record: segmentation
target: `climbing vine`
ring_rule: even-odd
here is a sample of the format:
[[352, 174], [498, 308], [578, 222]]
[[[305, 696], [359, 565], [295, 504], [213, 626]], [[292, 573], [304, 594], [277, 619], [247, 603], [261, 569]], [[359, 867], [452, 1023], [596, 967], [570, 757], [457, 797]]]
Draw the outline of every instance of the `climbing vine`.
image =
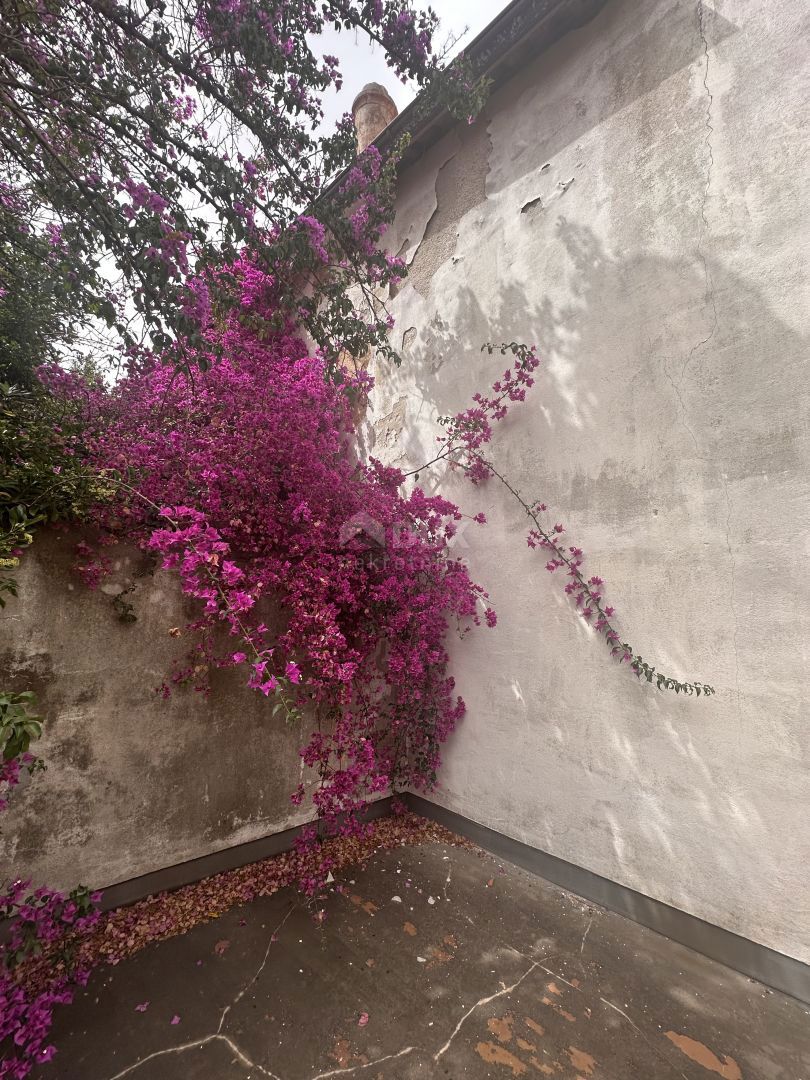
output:
[[527, 536], [528, 547], [546, 552], [550, 556], [545, 567], [552, 575], [563, 569], [566, 580], [564, 590], [583, 620], [602, 636], [614, 657], [620, 662], [626, 662], [638, 678], [655, 684], [659, 690], [671, 690], [688, 695], [715, 694], [714, 687], [699, 681], [685, 682], [658, 672], [626, 642], [622, 642], [614, 624], [616, 610], [604, 601], [605, 581], [596, 574], [586, 578], [583, 550], [575, 545], [566, 546], [562, 538], [565, 528], [560, 522], [550, 525], [546, 523], [547, 505], [539, 500], [527, 500], [512, 483], [482, 452], [482, 447], [492, 438], [492, 424], [505, 418], [511, 403], [524, 400], [527, 389], [534, 384], [532, 374], [540, 363], [534, 347], [512, 342], [499, 345], [487, 344], [481, 350], [513, 355], [513, 363], [493, 385], [491, 398], [476, 392], [473, 407], [453, 416], [438, 418], [445, 432], [438, 439], [441, 448], [431, 461], [408, 474], [417, 476], [428, 467], [439, 462], [446, 462], [450, 468], [459, 469], [476, 485], [492, 477], [501, 483], [521, 507], [533, 525]]

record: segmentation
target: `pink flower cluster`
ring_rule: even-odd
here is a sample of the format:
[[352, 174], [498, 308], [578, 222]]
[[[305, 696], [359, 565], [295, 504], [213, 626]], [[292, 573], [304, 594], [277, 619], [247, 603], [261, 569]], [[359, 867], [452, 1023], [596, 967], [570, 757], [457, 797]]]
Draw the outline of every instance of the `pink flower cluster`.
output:
[[[54, 1046], [47, 1043], [54, 1005], [71, 1003], [74, 985], [86, 985], [90, 969], [71, 963], [71, 952], [80, 938], [90, 932], [99, 922], [97, 907], [102, 895], [81, 888], [68, 895], [42, 887], [28, 894], [30, 881], [15, 881], [0, 896], [0, 919], [8, 921], [9, 931], [0, 948], [0, 1045], [4, 1048], [0, 1063], [0, 1080], [25, 1080], [35, 1064], [50, 1061], [55, 1052]], [[19, 976], [33, 962], [39, 967], [35, 977], [22, 980]]]
[[445, 433], [436, 440], [443, 446], [439, 458], [447, 458], [451, 465], [462, 467], [471, 483], [478, 484], [492, 475], [491, 468], [481, 454], [481, 448], [492, 440], [493, 424], [504, 419], [511, 404], [524, 401], [527, 390], [534, 385], [533, 374], [540, 362], [534, 345], [529, 348], [515, 345], [515, 362], [492, 387], [492, 397], [477, 393], [473, 395], [474, 407], [444, 419]]
[[19, 784], [21, 771], [26, 767], [31, 771], [35, 767], [37, 759], [30, 752], [25, 752], [8, 760], [0, 760], [0, 813], [7, 808], [11, 789]]

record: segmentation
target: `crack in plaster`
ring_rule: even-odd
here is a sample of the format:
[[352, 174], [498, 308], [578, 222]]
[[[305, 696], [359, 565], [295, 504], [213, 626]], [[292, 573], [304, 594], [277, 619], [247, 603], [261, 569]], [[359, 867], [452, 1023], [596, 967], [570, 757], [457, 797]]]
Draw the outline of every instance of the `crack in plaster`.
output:
[[256, 1062], [251, 1061], [236, 1044], [227, 1036], [222, 1034], [218, 1034], [214, 1037], [225, 1043], [237, 1057], [237, 1058], [249, 1068], [256, 1068], [264, 1075], [271, 1078], [271, 1080], [281, 1080], [276, 1074], [266, 1069]]
[[700, 209], [701, 221], [698, 237], [697, 253], [703, 265], [706, 297], [711, 303], [713, 314], [713, 324], [708, 335], [693, 345], [684, 364], [682, 372], [682, 380], [697, 350], [707, 344], [717, 331], [718, 317], [713, 288], [713, 282], [703, 247], [703, 241], [709, 227], [706, 210], [714, 164], [712, 141], [715, 129], [712, 123], [713, 95], [708, 84], [710, 58], [708, 43], [705, 31], [705, 8], [703, 0], [698, 0], [696, 9], [698, 32], [703, 48], [705, 63], [703, 77], [703, 85], [707, 100], [705, 119], [705, 133], [704, 143], [708, 156], [704, 190]]
[[[461, 1017], [447, 1041], [433, 1056], [433, 1060], [437, 1062], [446, 1052], [468, 1018], [481, 1006], [512, 992], [531, 974], [541, 965], [539, 960], [531, 963], [530, 967], [511, 985], [507, 987], [501, 983], [501, 989], [495, 993], [480, 999], [469, 1008]], [[523, 956], [516, 948], [511, 950], [517, 954]]]
[[[670, 384], [676, 397], [678, 404], [678, 408], [676, 408], [676, 417], [687, 432], [692, 440], [696, 450], [698, 458], [702, 460], [704, 459], [700, 452], [700, 448], [696, 436], [694, 432], [687, 422], [686, 415], [686, 409], [680, 386], [675, 381], [667, 366], [666, 360], [662, 357], [661, 367], [666, 379]], [[652, 352], [652, 343], [650, 340], [650, 348]]]
[[706, 211], [715, 162], [712, 141], [715, 130], [712, 120], [713, 110], [713, 96], [709, 84], [710, 59], [708, 41], [705, 30], [705, 11], [704, 0], [697, 0], [696, 10], [698, 34], [702, 45], [704, 64], [702, 82], [706, 97], [704, 145], [707, 153], [707, 163], [704, 188], [700, 208], [700, 221], [697, 244], [697, 254], [703, 268], [705, 290], [704, 298], [712, 307], [712, 324], [708, 333], [692, 345], [682, 367], [679, 383], [676, 383], [669, 371], [666, 362], [662, 360], [662, 369], [677, 399], [678, 419], [691, 438], [700, 457], [700, 448], [694, 432], [687, 422], [687, 414], [682, 391], [687, 372], [696, 353], [711, 341], [718, 329], [719, 321], [712, 278], [704, 248], [704, 239], [710, 228]]
[[732, 640], [735, 662], [735, 680], [737, 695], [738, 711], [741, 699], [740, 678], [740, 669], [738, 647], [739, 622], [736, 605], [736, 566], [731, 541], [731, 523], [732, 507], [728, 483], [728, 476], [724, 473], [722, 478], [727, 510], [725, 528], [726, 545], [730, 562], [730, 578], [729, 599], [734, 625], [734, 630]]
[[600, 996], [600, 1001], [615, 1011], [625, 1019], [656, 1055], [660, 1058], [684, 1080], [689, 1080], [689, 1077], [678, 1068], [671, 1059], [652, 1042], [643, 1031], [629, 1016], [625, 1011], [605, 998]]

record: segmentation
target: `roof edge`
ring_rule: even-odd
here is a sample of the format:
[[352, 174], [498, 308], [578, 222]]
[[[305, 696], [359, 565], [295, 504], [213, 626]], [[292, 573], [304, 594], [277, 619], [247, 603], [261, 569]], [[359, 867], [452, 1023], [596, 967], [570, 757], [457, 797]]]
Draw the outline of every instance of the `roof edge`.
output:
[[[608, 0], [513, 0], [464, 50], [464, 55], [471, 63], [476, 76], [491, 79], [493, 91], [505, 83], [525, 64], [547, 50], [568, 33], [586, 24], [604, 7]], [[410, 142], [400, 162], [400, 168], [412, 163], [458, 122], [444, 106], [425, 110], [425, 103], [420, 93], [380, 134], [373, 142], [382, 150], [391, 149], [403, 135], [410, 135]]]

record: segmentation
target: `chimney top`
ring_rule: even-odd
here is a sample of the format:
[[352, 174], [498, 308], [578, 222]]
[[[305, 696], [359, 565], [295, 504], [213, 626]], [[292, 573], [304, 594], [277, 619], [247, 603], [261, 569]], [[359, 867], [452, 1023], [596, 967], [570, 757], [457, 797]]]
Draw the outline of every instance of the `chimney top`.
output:
[[372, 82], [365, 85], [353, 102], [352, 109], [356, 132], [358, 153], [362, 152], [398, 114], [397, 107], [385, 88], [379, 83]]

